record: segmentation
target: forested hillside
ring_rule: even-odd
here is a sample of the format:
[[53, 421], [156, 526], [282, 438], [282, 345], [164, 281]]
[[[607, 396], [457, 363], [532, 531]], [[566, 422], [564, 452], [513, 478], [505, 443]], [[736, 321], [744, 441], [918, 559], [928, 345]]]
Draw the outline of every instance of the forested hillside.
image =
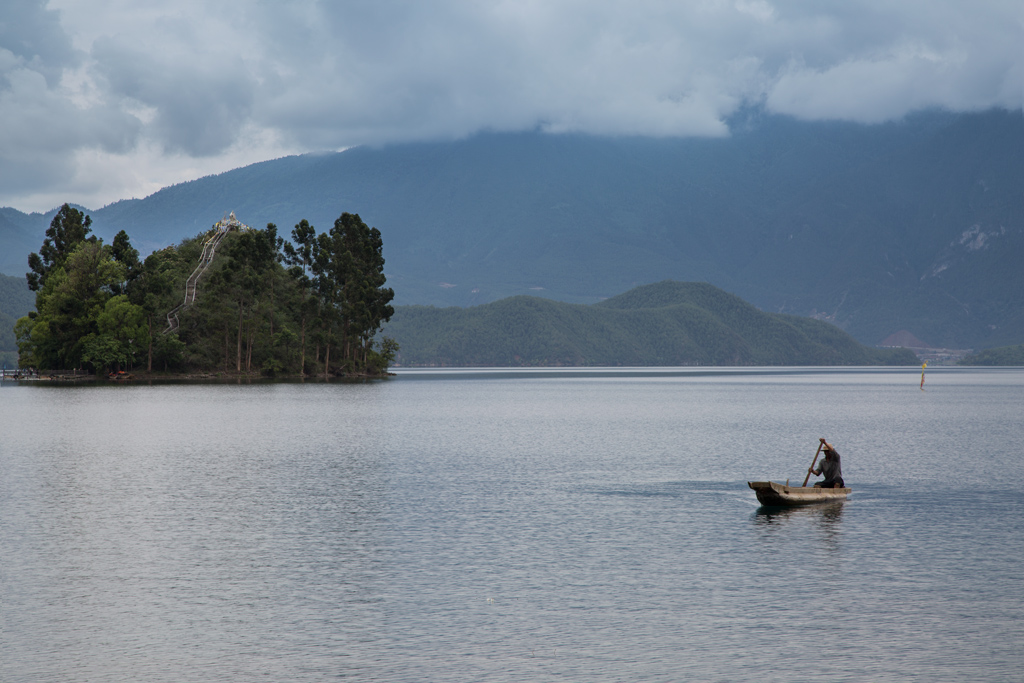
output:
[[[732, 118], [728, 138], [615, 138], [533, 133], [479, 135], [463, 140], [357, 148], [338, 153], [282, 158], [169, 187], [145, 199], [122, 201], [92, 212], [96, 233], [107, 240], [125, 229], [142, 252], [176, 243], [232, 210], [254, 225], [308, 218], [314, 226], [330, 226], [338, 205], [357, 206], [371, 224], [388, 225], [388, 276], [396, 291], [396, 303], [470, 306], [523, 294], [576, 303], [594, 303], [637, 285], [663, 280], [705, 281], [735, 293], [764, 310], [825, 318], [871, 346], [898, 330], [907, 330], [934, 347], [976, 348], [1024, 342], [1024, 170], [1024, 117], [1020, 111], [997, 110], [966, 114], [923, 112], [899, 121], [872, 126], [838, 122], [803, 122], [751, 109]], [[10, 216], [20, 231], [35, 220], [38, 242], [50, 216]], [[20, 269], [25, 260], [4, 254]]]
[[664, 282], [642, 287], [595, 305], [567, 304], [536, 297], [520, 296], [469, 308], [399, 307], [384, 331], [401, 346], [396, 358], [398, 364], [416, 366], [533, 366], [848, 365], [917, 364], [917, 357], [907, 350], [882, 350], [865, 347], [841, 330], [825, 322], [783, 314], [764, 313], [735, 296], [705, 283]]
[[1012, 346], [1000, 347], [985, 350], [962, 359], [958, 364], [962, 365], [993, 366], [1024, 366], [1024, 344]]
[[53, 213], [57, 213], [55, 208], [48, 217], [40, 214], [25, 214], [9, 207], [2, 207], [0, 211], [0, 273], [23, 279], [27, 268], [26, 260], [29, 253], [38, 249]]
[[0, 274], [0, 362], [5, 362], [10, 367], [17, 367], [17, 347], [15, 341], [14, 329], [15, 321], [26, 314], [34, 308], [34, 296], [28, 288], [24, 277], [13, 277]]

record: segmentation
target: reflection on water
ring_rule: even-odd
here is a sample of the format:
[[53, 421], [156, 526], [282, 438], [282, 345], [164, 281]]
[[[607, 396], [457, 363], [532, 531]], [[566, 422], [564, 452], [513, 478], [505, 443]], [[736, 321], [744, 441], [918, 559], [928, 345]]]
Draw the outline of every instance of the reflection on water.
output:
[[821, 522], [826, 525], [831, 525], [840, 521], [844, 507], [845, 501], [840, 500], [807, 505], [786, 507], [780, 506], [760, 506], [754, 514], [755, 523], [763, 525], [777, 524], [793, 519], [810, 519]]
[[762, 506], [753, 514], [754, 526], [770, 533], [777, 527], [792, 524], [809, 527], [824, 544], [822, 547], [833, 552], [838, 551], [841, 534], [841, 524], [846, 501], [841, 500], [793, 507]]

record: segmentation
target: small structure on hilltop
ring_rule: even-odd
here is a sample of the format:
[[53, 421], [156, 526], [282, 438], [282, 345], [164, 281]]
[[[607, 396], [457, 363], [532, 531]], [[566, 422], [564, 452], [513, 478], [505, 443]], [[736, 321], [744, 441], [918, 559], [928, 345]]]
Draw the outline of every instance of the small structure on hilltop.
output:
[[204, 244], [199, 263], [186, 282], [184, 301], [170, 311], [167, 315], [168, 326], [162, 332], [166, 334], [176, 331], [179, 326], [177, 313], [192, 304], [196, 297], [199, 279], [208, 268], [215, 255], [216, 248], [227, 234], [232, 231], [241, 232], [252, 231], [252, 227], [240, 222], [232, 210], [229, 215], [213, 225]]
[[226, 218], [224, 218], [213, 226], [213, 230], [226, 233], [231, 230], [239, 231], [240, 232], [253, 230], [252, 227], [240, 222], [236, 217], [234, 212], [232, 210]]

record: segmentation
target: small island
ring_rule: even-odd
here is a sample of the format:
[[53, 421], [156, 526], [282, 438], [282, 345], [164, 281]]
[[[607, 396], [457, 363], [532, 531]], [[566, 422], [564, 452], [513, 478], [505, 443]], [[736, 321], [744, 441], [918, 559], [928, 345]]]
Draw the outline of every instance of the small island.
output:
[[274, 223], [255, 230], [230, 215], [207, 231], [141, 259], [123, 230], [107, 245], [91, 234], [91, 218], [65, 203], [53, 218], [40, 251], [29, 256], [28, 286], [36, 296], [36, 310], [19, 319], [15, 326], [20, 366], [51, 376], [86, 374], [119, 378], [141, 373], [193, 377], [376, 377], [385, 375], [397, 349], [393, 339], [375, 339], [381, 325], [393, 316], [393, 290], [385, 287], [381, 232], [366, 225], [357, 214], [343, 213], [329, 230], [319, 233], [305, 219], [294, 227], [290, 242], [279, 236]]

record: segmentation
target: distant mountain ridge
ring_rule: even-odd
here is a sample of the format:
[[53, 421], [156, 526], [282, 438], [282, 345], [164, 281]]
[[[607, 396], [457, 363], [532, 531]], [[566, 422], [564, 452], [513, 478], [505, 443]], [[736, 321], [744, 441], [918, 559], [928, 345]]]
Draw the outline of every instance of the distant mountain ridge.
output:
[[568, 304], [535, 297], [519, 296], [469, 308], [399, 307], [382, 333], [394, 338], [401, 346], [396, 362], [403, 365], [464, 367], [469, 366], [671, 366], [694, 365], [720, 366], [821, 365], [913, 365], [919, 361], [911, 351], [867, 348], [830, 323], [790, 315], [767, 313], [707, 283], [665, 282], [640, 287], [595, 305]]
[[[945, 348], [981, 348], [1024, 341], [1024, 119], [1021, 112], [997, 110], [967, 114], [924, 112], [898, 122], [872, 126], [833, 122], [806, 123], [749, 109], [730, 120], [731, 137], [715, 139], [602, 138], [534, 133], [479, 135], [465, 140], [352, 149], [341, 153], [287, 157], [169, 187], [145, 199], [122, 201], [92, 212], [95, 232], [107, 240], [123, 228], [143, 252], [195, 235], [232, 210], [250, 226], [274, 222], [285, 235], [303, 217], [324, 231], [342, 211], [356, 212], [383, 233], [386, 271], [398, 303], [469, 306], [523, 294], [576, 303], [594, 303], [637, 285], [664, 280], [707, 281], [739, 295], [762, 309], [825, 318], [872, 346], [900, 329]], [[49, 217], [0, 210], [0, 235], [4, 273], [24, 273], [25, 244], [37, 251]], [[25, 225], [35, 222], [35, 241], [24, 238]]]
[[14, 326], [18, 318], [22, 317], [35, 308], [35, 296], [33, 292], [29, 291], [24, 277], [18, 278], [0, 274], [0, 358], [11, 367], [16, 366], [16, 341], [14, 331]]

